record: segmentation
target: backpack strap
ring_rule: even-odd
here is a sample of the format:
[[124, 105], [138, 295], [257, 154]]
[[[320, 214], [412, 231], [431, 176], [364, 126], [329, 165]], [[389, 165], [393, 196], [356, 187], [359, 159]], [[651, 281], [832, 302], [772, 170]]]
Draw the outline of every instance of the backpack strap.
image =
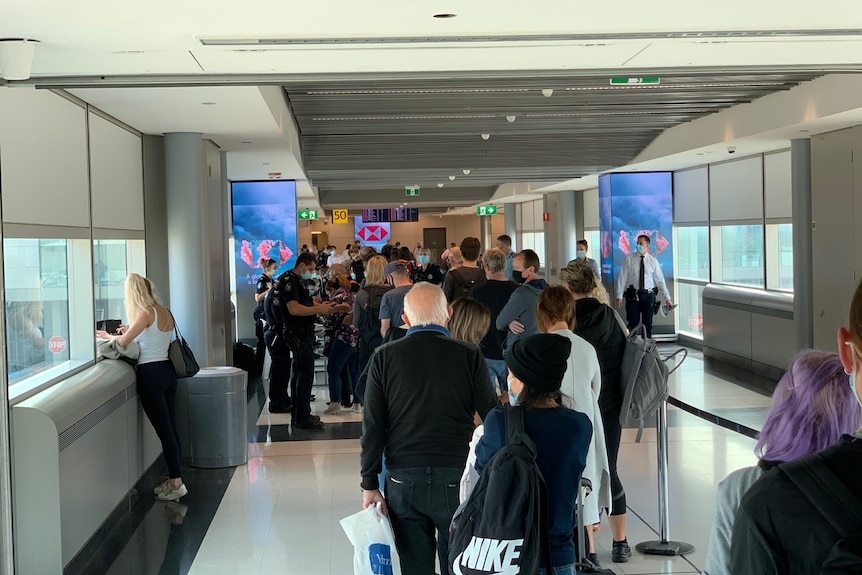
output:
[[[539, 480], [540, 510], [539, 524], [540, 530], [540, 545], [544, 561], [549, 572], [553, 565], [550, 545], [549, 522], [549, 497], [546, 483], [540, 471], [536, 465], [537, 476]], [[520, 406], [514, 406], [506, 411], [506, 439], [507, 445], [524, 445], [530, 450], [535, 460], [536, 454], [535, 444], [526, 433], [524, 421], [524, 409]]]
[[839, 533], [843, 539], [859, 531], [862, 526], [862, 502], [829, 468], [820, 453], [796, 461], [782, 464], [779, 467]]

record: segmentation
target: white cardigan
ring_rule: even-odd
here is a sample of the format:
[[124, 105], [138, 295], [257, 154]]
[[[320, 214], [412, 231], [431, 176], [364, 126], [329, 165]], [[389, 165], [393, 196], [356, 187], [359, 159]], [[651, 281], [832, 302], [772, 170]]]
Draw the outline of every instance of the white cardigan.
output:
[[567, 329], [551, 332], [568, 338], [573, 342], [566, 372], [562, 381], [561, 392], [572, 399], [572, 409], [587, 415], [594, 428], [583, 476], [592, 482], [592, 494], [585, 499], [584, 524], [589, 525], [600, 522], [599, 508], [610, 508], [611, 494], [609, 467], [601, 413], [598, 403], [601, 386], [601, 372], [596, 352], [591, 344]]

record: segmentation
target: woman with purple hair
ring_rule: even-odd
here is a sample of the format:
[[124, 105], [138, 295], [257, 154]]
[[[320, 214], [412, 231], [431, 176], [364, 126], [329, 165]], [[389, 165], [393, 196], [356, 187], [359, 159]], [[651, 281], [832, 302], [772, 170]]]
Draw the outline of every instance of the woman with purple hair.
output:
[[740, 502], [747, 491], [764, 472], [784, 462], [794, 461], [823, 450], [838, 441], [843, 434], [853, 433], [860, 428], [860, 407], [849, 384], [849, 379], [837, 354], [817, 351], [804, 351], [797, 355], [776, 387], [769, 412], [755, 447], [755, 453], [759, 459], [758, 465], [737, 470], [728, 475], [718, 486], [715, 515], [708, 548], [704, 575], [730, 574], [730, 551], [734, 520]]

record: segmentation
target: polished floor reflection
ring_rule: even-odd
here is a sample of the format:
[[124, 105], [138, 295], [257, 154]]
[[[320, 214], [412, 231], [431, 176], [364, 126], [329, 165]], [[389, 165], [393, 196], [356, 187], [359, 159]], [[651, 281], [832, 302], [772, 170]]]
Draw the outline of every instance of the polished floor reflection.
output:
[[[89, 571], [93, 573], [168, 573], [200, 575], [256, 574], [349, 575], [352, 571], [352, 550], [337, 521], [360, 509], [359, 456], [360, 416], [349, 411], [326, 417], [327, 430], [292, 433], [284, 416], [265, 411], [264, 388], [258, 380], [249, 395], [249, 463], [234, 470], [195, 470], [189, 480], [191, 494], [178, 507], [152, 503], [133, 536], [109, 570]], [[603, 566], [624, 574], [699, 573], [703, 566], [717, 482], [734, 469], [754, 463], [754, 440], [672, 407], [669, 411], [669, 439], [670, 537], [693, 544], [697, 551], [685, 557], [667, 558], [634, 554], [629, 564], [610, 563], [611, 534], [605, 523], [598, 536], [599, 556]], [[758, 429], [764, 421], [769, 398], [704, 369], [700, 354], [694, 353], [672, 377], [670, 394], [685, 404]], [[620, 455], [620, 469], [629, 505], [629, 540], [632, 544], [657, 538], [658, 514], [655, 430], [647, 428], [640, 444], [634, 443], [636, 430], [625, 430]], [[324, 412], [326, 388], [317, 386], [315, 412]]]

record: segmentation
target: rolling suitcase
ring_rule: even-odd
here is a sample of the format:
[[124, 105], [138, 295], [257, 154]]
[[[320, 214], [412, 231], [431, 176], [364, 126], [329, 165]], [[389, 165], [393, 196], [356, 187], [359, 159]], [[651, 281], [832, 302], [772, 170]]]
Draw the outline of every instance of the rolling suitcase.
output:
[[586, 545], [586, 535], [582, 510], [586, 496], [592, 492], [592, 485], [590, 480], [585, 478], [581, 478], [581, 487], [578, 492], [577, 533], [577, 561], [575, 568], [577, 574], [586, 574], [615, 575], [615, 571], [608, 569], [604, 569], [595, 565], [587, 558]]

